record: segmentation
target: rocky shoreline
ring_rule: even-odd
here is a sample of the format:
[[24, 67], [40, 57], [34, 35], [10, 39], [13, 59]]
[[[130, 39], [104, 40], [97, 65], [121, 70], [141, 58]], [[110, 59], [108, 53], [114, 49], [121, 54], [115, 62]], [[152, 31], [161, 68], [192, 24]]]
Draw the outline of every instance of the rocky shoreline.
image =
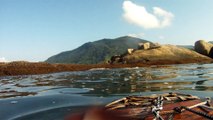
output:
[[206, 59], [202, 58], [204, 59], [191, 59], [173, 60], [163, 60], [153, 61], [149, 61], [145, 63], [139, 62], [141, 63], [123, 64], [92, 64], [88, 65], [72, 64], [53, 64], [42, 62], [22, 62], [24, 61], [5, 63], [0, 63], [0, 76], [8, 76], [23, 75], [27, 75], [44, 74], [60, 72], [75, 71], [82, 71], [99, 68], [117, 68], [136, 67], [149, 67], [155, 65], [159, 66], [160, 67], [166, 67], [161, 65], [179, 64], [198, 63], [212, 63], [213, 61], [212, 59]]
[[[112, 56], [112, 57], [110, 62], [106, 63], [98, 64], [58, 64], [42, 62], [33, 62], [19, 61], [6, 63], [0, 62], [0, 76], [5, 76], [24, 75], [45, 74], [58, 72], [75, 71], [83, 71], [92, 69], [103, 68], [115, 68], [138, 67], [148, 67], [154, 65], [163, 65], [176, 64], [199, 63], [213, 63], [213, 44], [200, 40], [195, 43], [195, 50], [192, 50], [185, 48], [172, 45], [152, 45], [149, 43], [143, 43], [141, 47], [143, 47], [136, 50], [130, 49], [128, 49], [128, 52], [123, 55], [119, 56]], [[116, 58], [112, 59], [114, 57]]]

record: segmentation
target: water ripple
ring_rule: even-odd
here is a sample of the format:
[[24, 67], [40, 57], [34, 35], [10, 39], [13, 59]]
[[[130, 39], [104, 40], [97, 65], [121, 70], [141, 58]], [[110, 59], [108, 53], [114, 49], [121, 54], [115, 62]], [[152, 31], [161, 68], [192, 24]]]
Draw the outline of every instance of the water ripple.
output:
[[66, 72], [50, 74], [36, 75], [22, 76], [4, 77], [0, 78], [0, 99], [11, 97], [39, 95], [58, 94], [79, 94], [99, 96], [106, 96], [115, 95], [144, 93], [154, 91], [175, 91], [179, 90], [187, 92], [191, 90], [195, 92], [200, 91], [213, 91], [213, 64], [187, 64], [183, 65], [173, 65], [165, 67], [155, 67], [155, 66], [144, 68], [137, 68], [109, 69], [101, 69], [85, 71], [77, 72]]

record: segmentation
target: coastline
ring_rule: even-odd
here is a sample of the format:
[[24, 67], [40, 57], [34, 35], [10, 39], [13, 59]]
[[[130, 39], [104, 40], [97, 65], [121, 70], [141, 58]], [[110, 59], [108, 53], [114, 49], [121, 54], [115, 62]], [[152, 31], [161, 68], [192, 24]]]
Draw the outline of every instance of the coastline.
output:
[[201, 59], [197, 58], [199, 59], [192, 59], [172, 60], [159, 60], [146, 62], [142, 62], [127, 64], [83, 64], [53, 64], [42, 62], [25, 62], [21, 61], [5, 63], [0, 63], [0, 76], [8, 76], [25, 75], [29, 75], [44, 74], [60, 72], [77, 71], [82, 71], [99, 68], [113, 68], [140, 67], [149, 67], [153, 65], [163, 65], [180, 64], [199, 63], [199, 64], [212, 63], [213, 63], [213, 60], [211, 59]]

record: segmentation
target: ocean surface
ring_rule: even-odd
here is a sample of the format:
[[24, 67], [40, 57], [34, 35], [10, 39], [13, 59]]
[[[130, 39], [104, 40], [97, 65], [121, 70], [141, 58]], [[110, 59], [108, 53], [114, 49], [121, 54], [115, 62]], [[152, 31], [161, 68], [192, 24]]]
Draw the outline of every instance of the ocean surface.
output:
[[142, 67], [115, 69], [94, 69], [86, 71], [76, 72], [65, 72], [49, 74], [35, 75], [20, 76], [0, 77], [0, 120], [63, 120], [65, 116], [73, 113], [82, 111], [90, 106], [97, 105], [103, 105], [116, 99], [130, 95], [147, 95], [170, 92], [178, 92], [196, 95], [202, 98], [209, 97], [213, 97], [213, 64], [184, 64], [182, 65], [172, 65], [160, 66]]

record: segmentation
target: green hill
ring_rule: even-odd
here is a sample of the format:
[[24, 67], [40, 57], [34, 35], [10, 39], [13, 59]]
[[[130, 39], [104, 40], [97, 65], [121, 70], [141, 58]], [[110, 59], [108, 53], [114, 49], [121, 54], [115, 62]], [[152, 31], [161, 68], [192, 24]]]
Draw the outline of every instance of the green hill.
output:
[[84, 44], [76, 49], [70, 51], [66, 51], [53, 56], [47, 59], [46, 62], [51, 63], [65, 63], [84, 64], [94, 64], [103, 62], [110, 59], [111, 56], [116, 55], [122, 54], [126, 52], [128, 48], [132, 48], [136, 49], [138, 47], [138, 43], [145, 42], [150, 42], [145, 40], [133, 37], [125, 36], [124, 37], [120, 37], [115, 39], [104, 39], [93, 42], [89, 42]]

